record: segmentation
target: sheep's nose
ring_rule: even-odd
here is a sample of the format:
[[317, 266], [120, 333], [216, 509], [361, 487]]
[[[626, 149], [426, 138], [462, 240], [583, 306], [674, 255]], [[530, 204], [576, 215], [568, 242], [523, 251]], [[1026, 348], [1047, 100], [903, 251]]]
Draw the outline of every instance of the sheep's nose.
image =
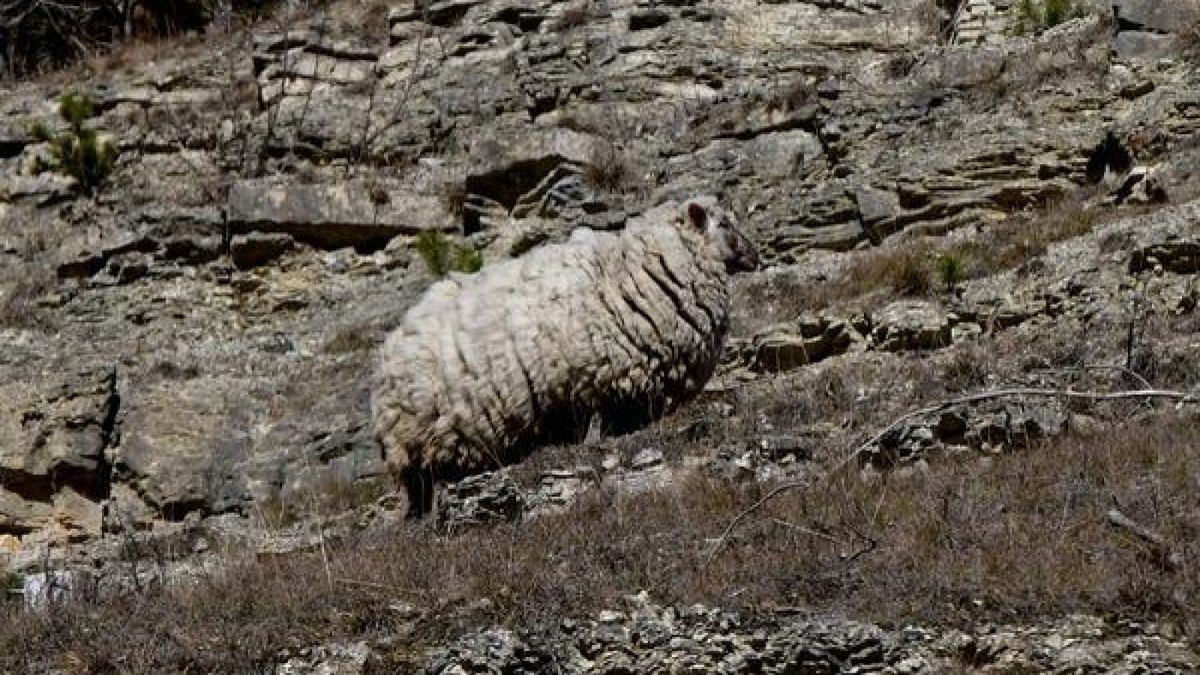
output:
[[747, 271], [751, 271], [756, 270], [760, 267], [761, 263], [760, 257], [756, 249], [750, 248], [747, 254]]
[[754, 271], [760, 267], [760, 259], [757, 251], [753, 248], [746, 248], [733, 257], [727, 264], [727, 270], [729, 273]]

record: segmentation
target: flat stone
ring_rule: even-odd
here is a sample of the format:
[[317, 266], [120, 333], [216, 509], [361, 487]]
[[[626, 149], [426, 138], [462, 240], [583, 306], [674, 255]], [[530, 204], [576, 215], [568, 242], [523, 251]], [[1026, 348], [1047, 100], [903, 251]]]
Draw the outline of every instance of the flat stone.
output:
[[1166, 2], [1159, 0], [1112, 0], [1111, 4], [1118, 24], [1118, 29], [1122, 31], [1139, 30], [1163, 33], [1179, 32], [1187, 28], [1185, 21], [1188, 14], [1181, 5], [1185, 3]]
[[815, 135], [801, 130], [786, 131], [767, 133], [756, 137], [744, 144], [748, 158], [759, 175], [775, 178], [782, 178], [792, 174], [821, 156], [822, 150], [820, 143]]
[[253, 231], [285, 233], [300, 241], [324, 248], [335, 249], [349, 246], [372, 250], [382, 248], [394, 236], [430, 230], [452, 230], [456, 226], [438, 198], [406, 193], [386, 194], [360, 183], [305, 185], [276, 185], [252, 180], [233, 184], [228, 199], [229, 222], [235, 232], [244, 233]]
[[338, 84], [356, 84], [368, 81], [372, 77], [374, 65], [369, 62], [358, 60], [350, 61], [337, 59], [319, 54], [302, 53], [275, 66], [267, 67], [260, 76], [264, 79], [286, 78], [300, 78], [317, 80]]
[[281, 32], [260, 33], [252, 35], [252, 44], [255, 51], [274, 52], [303, 46], [318, 38], [316, 32], [309, 30], [293, 30]]
[[29, 129], [29, 124], [10, 119], [0, 118], [0, 159], [18, 157], [26, 146], [34, 142]]
[[54, 173], [45, 173], [34, 176], [12, 175], [0, 180], [0, 194], [4, 200], [14, 202], [27, 199], [39, 205], [45, 205], [71, 198], [77, 185], [77, 181], [71, 177]]
[[1119, 58], [1129, 60], [1155, 61], [1161, 59], [1175, 57], [1178, 53], [1178, 41], [1174, 36], [1142, 31], [1122, 31], [1113, 38], [1113, 50]]
[[871, 321], [874, 327], [871, 333], [872, 342], [881, 349], [888, 351], [897, 351], [931, 349], [948, 346], [951, 342], [953, 321], [948, 313], [933, 303], [919, 300], [906, 300], [891, 303], [871, 316]]
[[114, 427], [119, 404], [116, 388], [116, 371], [109, 367], [102, 367], [56, 378], [14, 378], [12, 384], [0, 386], [0, 533], [21, 534], [50, 525], [97, 535], [100, 530], [100, 503], [108, 494], [109, 476], [106, 450], [114, 435]]
[[164, 240], [162, 254], [164, 258], [190, 264], [201, 264], [211, 262], [220, 257], [221, 239], [216, 236], [183, 236]]
[[126, 396], [127, 411], [123, 423], [120, 443], [114, 450], [114, 479], [126, 484], [151, 508], [167, 520], [178, 520], [193, 511], [208, 513], [219, 512], [224, 491], [237, 487], [241, 472], [235, 470], [236, 463], [245, 457], [249, 444], [249, 424], [254, 408], [243, 390], [245, 381], [200, 376], [188, 379], [170, 379], [157, 382], [144, 382]]
[[899, 200], [896, 194], [868, 186], [864, 186], [854, 190], [853, 195], [859, 210], [860, 217], [864, 225], [869, 226], [895, 216], [899, 211]]
[[483, 0], [442, 0], [417, 9], [411, 9], [396, 7], [389, 11], [388, 18], [389, 24], [395, 24], [416, 21], [423, 21], [435, 25], [447, 25], [463, 15], [474, 6], [480, 4]]
[[784, 372], [840, 354], [862, 347], [864, 339], [850, 324], [842, 320], [817, 319], [813, 320], [802, 318], [794, 324], [787, 324], [770, 328], [755, 336], [752, 341], [753, 369], [762, 372]]
[[635, 470], [644, 470], [661, 464], [664, 460], [663, 454], [660, 450], [652, 448], [648, 448], [640, 451], [631, 459], [630, 466]]

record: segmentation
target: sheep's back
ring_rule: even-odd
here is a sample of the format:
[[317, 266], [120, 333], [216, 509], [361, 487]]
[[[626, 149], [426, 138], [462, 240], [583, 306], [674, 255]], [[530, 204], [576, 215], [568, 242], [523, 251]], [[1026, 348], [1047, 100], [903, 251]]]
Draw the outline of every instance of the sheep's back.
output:
[[507, 452], [541, 436], [549, 423], [585, 423], [592, 413], [616, 406], [659, 406], [694, 393], [708, 377], [724, 337], [726, 312], [723, 270], [701, 256], [672, 228], [648, 228], [617, 235], [580, 230], [563, 244], [541, 247], [520, 258], [492, 265], [473, 278], [436, 283], [384, 344], [376, 417], [390, 459], [399, 469], [411, 462], [461, 471], [505, 461]]

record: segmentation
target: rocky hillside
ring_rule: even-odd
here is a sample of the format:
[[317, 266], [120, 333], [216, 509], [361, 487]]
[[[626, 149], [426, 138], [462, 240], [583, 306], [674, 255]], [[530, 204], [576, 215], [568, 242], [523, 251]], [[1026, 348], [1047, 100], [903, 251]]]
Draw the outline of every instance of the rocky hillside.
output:
[[[700, 2], [443, 0], [288, 5], [266, 21], [158, 43], [132, 43], [58, 73], [0, 85], [0, 510], [0, 548], [9, 599], [0, 608], [0, 670], [7, 672], [745, 672], [1189, 672], [1200, 667], [1199, 483], [1200, 322], [1200, 8], [1188, 1], [826, 0]], [[542, 449], [517, 464], [449, 486], [433, 517], [407, 522], [370, 431], [368, 394], [376, 347], [439, 272], [430, 251], [443, 245], [480, 253], [484, 265], [563, 238], [574, 228], [616, 229], [658, 203], [717, 193], [760, 247], [766, 269], [735, 279], [733, 334], [722, 366], [700, 399], [637, 433]]]

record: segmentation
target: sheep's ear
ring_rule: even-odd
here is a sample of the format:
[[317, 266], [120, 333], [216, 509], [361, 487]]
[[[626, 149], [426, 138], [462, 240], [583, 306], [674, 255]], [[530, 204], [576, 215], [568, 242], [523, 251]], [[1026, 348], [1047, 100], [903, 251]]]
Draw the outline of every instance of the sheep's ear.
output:
[[706, 209], [699, 204], [692, 202], [687, 205], [687, 214], [690, 224], [698, 230], [704, 231], [707, 227], [708, 221], [708, 215]]

